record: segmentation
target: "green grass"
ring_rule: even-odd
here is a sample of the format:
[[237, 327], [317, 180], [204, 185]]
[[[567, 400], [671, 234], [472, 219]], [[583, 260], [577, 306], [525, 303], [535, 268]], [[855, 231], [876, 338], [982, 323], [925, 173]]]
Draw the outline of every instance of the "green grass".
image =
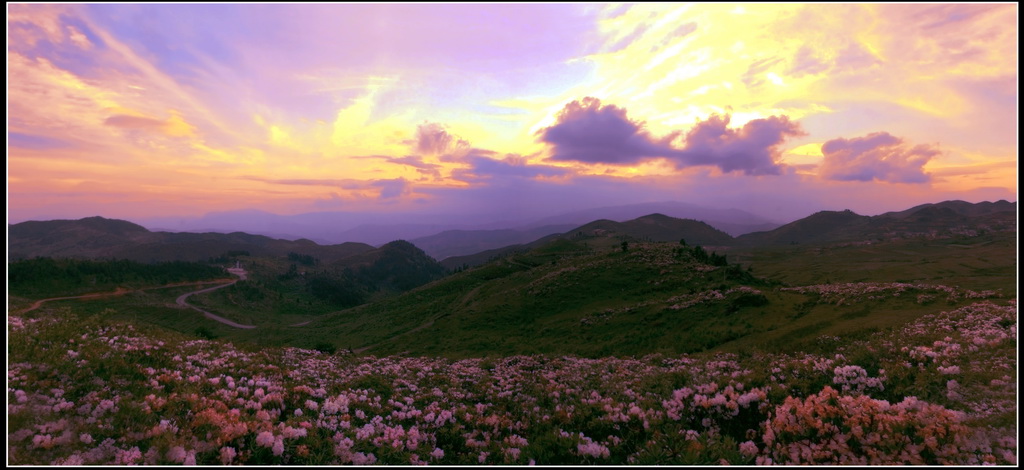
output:
[[[152, 290], [114, 298], [56, 302], [50, 307], [69, 306], [74, 313], [138, 322], [190, 335], [210, 336], [262, 346], [334, 347], [340, 350], [368, 348], [367, 353], [479, 357], [539, 353], [584, 355], [589, 357], [689, 353], [704, 351], [793, 351], [817, 347], [818, 336], [856, 337], [901, 325], [922, 316], [955, 307], [944, 300], [919, 303], [910, 297], [863, 300], [847, 306], [822, 302], [814, 295], [781, 290], [780, 286], [854, 282], [900, 282], [947, 285], [976, 290], [997, 289], [1004, 300], [1015, 295], [1015, 240], [1006, 234], [996, 233], [968, 239], [841, 246], [809, 246], [729, 250], [728, 260], [752, 268], [753, 275], [735, 267], [713, 267], [699, 263], [676, 243], [632, 243], [625, 253], [614, 243], [597, 248], [591, 240], [561, 240], [527, 253], [518, 254], [452, 275], [400, 295], [381, 295], [368, 304], [339, 311], [311, 296], [299, 281], [281, 281], [276, 277], [287, 268], [287, 261], [249, 258], [244, 261], [251, 281], [190, 298], [189, 302], [238, 322], [259, 325], [255, 330], [238, 330], [204, 318], [197, 312], [174, 305], [174, 297], [194, 288]], [[720, 299], [676, 310], [669, 308], [714, 290], [722, 293], [745, 285], [764, 293], [755, 302], [736, 292]], [[9, 307], [18, 309], [30, 302], [25, 298], [9, 298]], [[309, 320], [308, 326], [289, 326]]]
[[1006, 297], [1016, 296], [1016, 232], [996, 232], [971, 238], [928, 240], [910, 240], [876, 243], [870, 245], [824, 246], [803, 245], [759, 248], [731, 248], [727, 251], [730, 261], [752, 268], [754, 273], [793, 285], [806, 285], [830, 282], [921, 282], [961, 287], [974, 290], [1000, 289]]

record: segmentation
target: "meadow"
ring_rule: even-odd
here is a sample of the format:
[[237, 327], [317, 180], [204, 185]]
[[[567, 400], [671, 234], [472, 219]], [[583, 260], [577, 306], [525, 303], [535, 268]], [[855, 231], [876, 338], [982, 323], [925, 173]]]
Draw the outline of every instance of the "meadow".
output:
[[35, 319], [9, 315], [8, 464], [465, 464], [1016, 464], [1016, 301], [1002, 305], [986, 300], [972, 303], [854, 341], [819, 336], [815, 351], [796, 354], [757, 353], [587, 358], [568, 355], [529, 355], [467, 359], [329, 354], [301, 348], [263, 348], [220, 341], [200, 340], [159, 329], [93, 317], [81, 318], [65, 309]]

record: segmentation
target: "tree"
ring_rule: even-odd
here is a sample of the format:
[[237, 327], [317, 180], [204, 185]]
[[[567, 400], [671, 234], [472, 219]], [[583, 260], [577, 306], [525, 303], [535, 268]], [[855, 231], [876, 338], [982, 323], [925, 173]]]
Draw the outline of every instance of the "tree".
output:
[[623, 252], [627, 252], [628, 250], [628, 241], [623, 241], [621, 244], [621, 249]]

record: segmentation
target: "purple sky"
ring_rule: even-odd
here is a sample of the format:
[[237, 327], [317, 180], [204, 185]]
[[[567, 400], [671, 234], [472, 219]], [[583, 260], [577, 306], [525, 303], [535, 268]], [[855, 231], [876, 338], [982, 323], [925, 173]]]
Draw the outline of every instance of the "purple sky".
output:
[[8, 4], [8, 222], [99, 215], [138, 221], [159, 217], [198, 217], [210, 212], [256, 209], [279, 214], [325, 211], [505, 214], [516, 219], [546, 216], [574, 209], [667, 200], [754, 212], [775, 220], [792, 220], [818, 210], [850, 209], [868, 215], [949, 199], [1017, 201], [1017, 4], [932, 4], [538, 4], [76, 5]]

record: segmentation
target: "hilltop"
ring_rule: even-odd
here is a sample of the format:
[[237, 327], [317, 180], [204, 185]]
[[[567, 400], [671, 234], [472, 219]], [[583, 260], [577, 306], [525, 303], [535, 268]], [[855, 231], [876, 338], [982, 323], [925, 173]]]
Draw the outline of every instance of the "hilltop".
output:
[[571, 241], [586, 249], [616, 249], [623, 242], [678, 242], [683, 239], [692, 244], [717, 246], [730, 245], [733, 240], [731, 236], [701, 221], [669, 217], [662, 214], [651, 214], [621, 223], [605, 219], [593, 221], [562, 233], [551, 234], [528, 243], [512, 245], [464, 256], [454, 256], [442, 260], [442, 264], [451, 270], [463, 266], [478, 266], [490, 260], [516, 253], [525, 252], [545, 245], [555, 240]]
[[946, 201], [941, 203], [920, 205], [904, 211], [887, 213], [875, 216], [863, 216], [850, 211], [822, 211], [766, 232], [755, 232], [742, 235], [735, 239], [735, 244], [742, 246], [764, 246], [806, 243], [819, 244], [850, 242], [866, 242], [913, 238], [947, 238], [959, 236], [973, 236], [980, 233], [1016, 230], [1016, 202], [999, 201], [973, 204], [962, 201]]

